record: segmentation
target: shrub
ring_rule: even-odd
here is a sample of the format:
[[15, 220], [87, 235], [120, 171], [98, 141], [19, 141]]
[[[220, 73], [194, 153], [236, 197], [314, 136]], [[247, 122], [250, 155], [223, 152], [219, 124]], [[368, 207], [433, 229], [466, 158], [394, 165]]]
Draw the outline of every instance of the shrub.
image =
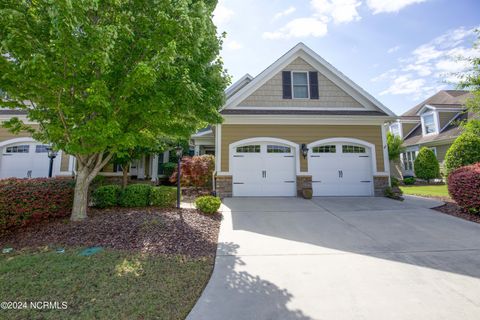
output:
[[[214, 169], [214, 164], [215, 158], [211, 155], [203, 155], [201, 156], [186, 157], [182, 158], [181, 167], [181, 182], [182, 186], [188, 186], [198, 188], [211, 188], [212, 182], [212, 176]], [[169, 180], [173, 183], [175, 183], [177, 179], [177, 174], [176, 170]]]
[[448, 177], [448, 189], [450, 196], [454, 199], [456, 203], [466, 211], [472, 213], [480, 213], [480, 162], [473, 165], [462, 167], [450, 173]]
[[177, 195], [177, 191], [175, 187], [164, 186], [161, 186], [157, 187], [153, 187], [151, 191], [151, 202], [153, 206], [162, 207], [173, 207], [176, 205]]
[[426, 147], [422, 147], [419, 152], [415, 160], [414, 165], [415, 177], [426, 180], [437, 178], [440, 176], [440, 169], [438, 161], [433, 151]]
[[65, 217], [70, 215], [72, 210], [74, 189], [74, 180], [36, 178], [38, 179], [10, 179], [0, 180], [0, 234], [6, 231], [5, 230], [23, 226], [52, 218]]
[[147, 184], [132, 184], [123, 189], [121, 193], [119, 202], [120, 206], [125, 207], [145, 207], [150, 205], [150, 201], [152, 186]]
[[415, 177], [406, 177], [403, 179], [403, 183], [406, 185], [411, 185], [415, 184], [416, 180]]
[[168, 162], [163, 164], [163, 171], [164, 175], [170, 178], [175, 171], [177, 167], [177, 163], [172, 162]]
[[400, 183], [399, 184], [399, 180], [395, 177], [391, 176], [390, 178], [391, 182], [391, 186], [394, 187], [398, 187]]
[[197, 209], [204, 213], [212, 214], [217, 212], [221, 205], [221, 201], [220, 198], [212, 196], [200, 196], [202, 197], [198, 197], [195, 201], [195, 205]]
[[119, 202], [119, 198], [121, 191], [121, 187], [118, 185], [104, 185], [106, 186], [101, 186], [94, 190], [92, 197], [93, 202], [94, 206], [100, 208], [104, 208], [117, 206]]
[[460, 167], [470, 165], [475, 163], [480, 162], [480, 136], [468, 131], [459, 136], [454, 142], [448, 150], [446, 154], [444, 163], [445, 171], [447, 175], [454, 170]]

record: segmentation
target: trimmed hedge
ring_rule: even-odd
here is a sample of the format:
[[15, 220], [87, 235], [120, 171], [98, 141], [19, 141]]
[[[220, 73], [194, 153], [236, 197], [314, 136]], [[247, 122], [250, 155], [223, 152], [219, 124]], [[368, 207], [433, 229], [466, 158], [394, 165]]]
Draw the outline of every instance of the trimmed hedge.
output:
[[403, 183], [406, 185], [414, 185], [416, 181], [415, 177], [406, 177], [403, 179]]
[[469, 132], [465, 132], [457, 138], [448, 150], [446, 154], [445, 159], [444, 165], [447, 175], [454, 170], [458, 168], [480, 162], [480, 137], [473, 133]]
[[177, 192], [176, 187], [162, 186], [158, 186], [160, 187], [153, 187], [151, 191], [151, 202], [152, 206], [161, 207], [165, 208], [168, 207], [174, 207], [176, 206], [177, 196]]
[[480, 213], [480, 162], [473, 165], [461, 167], [450, 173], [448, 177], [448, 189], [450, 196], [454, 199], [456, 203], [466, 211], [472, 213]]
[[94, 206], [100, 208], [104, 208], [113, 207], [118, 205], [121, 192], [121, 187], [118, 185], [104, 185], [106, 186], [101, 186], [94, 190], [92, 197], [93, 202]]
[[146, 207], [150, 205], [151, 194], [152, 186], [147, 184], [132, 184], [123, 189], [120, 196], [119, 205], [123, 207]]
[[440, 177], [440, 170], [439, 163], [436, 157], [434, 152], [430, 149], [426, 147], [422, 147], [419, 152], [415, 160], [414, 164], [414, 168], [415, 176], [421, 179], [428, 180]]
[[0, 180], [0, 234], [4, 233], [6, 230], [24, 226], [44, 220], [69, 216], [72, 210], [74, 190], [74, 180], [37, 178], [35, 179], [10, 179]]
[[212, 214], [217, 212], [221, 205], [221, 201], [220, 198], [212, 196], [200, 196], [202, 197], [198, 197], [195, 201], [195, 207], [204, 213]]

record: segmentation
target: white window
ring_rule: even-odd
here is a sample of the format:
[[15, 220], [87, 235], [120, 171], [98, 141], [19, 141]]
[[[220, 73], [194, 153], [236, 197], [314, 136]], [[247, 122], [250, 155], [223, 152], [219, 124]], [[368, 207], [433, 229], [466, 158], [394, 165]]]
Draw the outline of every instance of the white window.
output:
[[312, 150], [313, 153], [336, 153], [336, 146], [334, 145], [325, 145], [323, 146], [313, 147]]
[[249, 145], [245, 146], [237, 147], [236, 150], [237, 153], [260, 153], [260, 145]]
[[292, 86], [293, 98], [305, 98], [303, 99], [309, 98], [308, 77], [308, 72], [292, 72]]
[[404, 169], [406, 171], [413, 171], [414, 169], [414, 162], [416, 158], [416, 152], [414, 151], [409, 151], [402, 154], [402, 157]]
[[14, 146], [8, 147], [6, 149], [6, 153], [29, 153], [29, 145], [16, 145], [18, 146]]
[[342, 145], [342, 153], [365, 153], [366, 151], [367, 150], [363, 147], [351, 145]]
[[390, 125], [390, 131], [394, 136], [398, 136], [401, 137], [400, 128], [400, 124], [397, 122], [398, 123], [394, 123]]
[[36, 145], [35, 148], [35, 153], [47, 153], [49, 150], [50, 146], [46, 145]]
[[430, 113], [422, 116], [422, 120], [423, 130], [424, 135], [426, 135], [435, 133], [439, 132], [437, 130], [437, 126], [436, 122], [435, 115], [434, 113]]
[[268, 145], [267, 148], [267, 153], [289, 153], [291, 152], [291, 148], [290, 147], [274, 145]]
[[436, 147], [429, 147], [429, 149], [433, 151], [435, 155], [436, 156], [437, 156], [437, 152]]

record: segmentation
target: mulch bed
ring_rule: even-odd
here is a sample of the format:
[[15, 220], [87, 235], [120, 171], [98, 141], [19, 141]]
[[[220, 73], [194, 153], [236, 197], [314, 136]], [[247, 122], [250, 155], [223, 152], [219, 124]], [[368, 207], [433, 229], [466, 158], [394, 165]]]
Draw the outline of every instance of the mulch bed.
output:
[[440, 212], [473, 222], [480, 223], [480, 215], [477, 215], [465, 212], [454, 202], [450, 201], [446, 201], [444, 205], [437, 207], [431, 209], [433, 209]]
[[0, 247], [12, 247], [16, 249], [30, 247], [49, 246], [99, 246], [122, 250], [130, 250], [154, 254], [177, 254], [195, 257], [215, 256], [215, 254], [221, 218], [221, 214], [207, 216], [194, 209], [167, 209], [145, 208], [137, 209], [115, 208], [101, 210], [93, 209], [89, 210], [89, 218], [81, 222], [71, 222], [67, 219], [49, 221], [17, 230], [0, 238]]

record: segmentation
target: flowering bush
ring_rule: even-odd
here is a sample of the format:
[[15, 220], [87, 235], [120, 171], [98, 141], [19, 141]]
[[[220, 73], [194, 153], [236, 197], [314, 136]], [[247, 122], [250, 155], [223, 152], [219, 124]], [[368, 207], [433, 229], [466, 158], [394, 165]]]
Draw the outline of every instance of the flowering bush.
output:
[[459, 206], [463, 208], [465, 211], [473, 213], [480, 213], [480, 162], [476, 163], [476, 164], [459, 168], [449, 174], [448, 179], [448, 187], [449, 193]]
[[[182, 186], [189, 186], [199, 188], [211, 188], [212, 180], [212, 174], [214, 170], [214, 164], [215, 158], [211, 155], [203, 155], [201, 156], [186, 157], [182, 158], [181, 167], [181, 182]], [[173, 174], [169, 180], [174, 184], [177, 180], [177, 169]]]
[[38, 178], [34, 179], [11, 179], [0, 180], [0, 235], [9, 229], [20, 227], [43, 220], [54, 218], [69, 216], [72, 210], [74, 189], [74, 181], [70, 180]]

